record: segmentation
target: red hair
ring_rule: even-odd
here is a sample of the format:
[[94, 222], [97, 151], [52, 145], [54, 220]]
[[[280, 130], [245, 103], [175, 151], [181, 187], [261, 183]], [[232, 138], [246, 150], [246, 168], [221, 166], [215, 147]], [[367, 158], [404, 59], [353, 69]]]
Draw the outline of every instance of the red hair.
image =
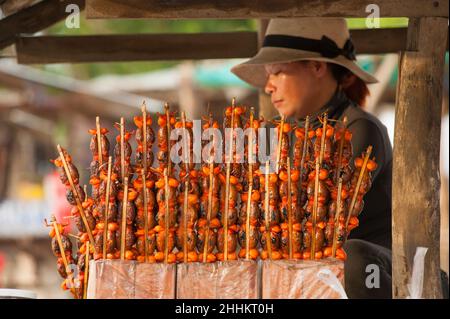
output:
[[333, 63], [328, 63], [332, 74], [335, 79], [341, 87], [348, 98], [358, 105], [364, 107], [367, 99], [370, 94], [369, 90], [366, 84], [363, 80], [356, 76], [350, 71], [344, 67]]

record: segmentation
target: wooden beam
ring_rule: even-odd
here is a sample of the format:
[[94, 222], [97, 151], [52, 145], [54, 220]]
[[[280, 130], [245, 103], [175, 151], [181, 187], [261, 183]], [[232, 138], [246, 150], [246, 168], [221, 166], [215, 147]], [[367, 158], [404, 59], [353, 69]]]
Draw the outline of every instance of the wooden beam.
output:
[[79, 6], [81, 11], [84, 7], [84, 0], [45, 0], [0, 20], [0, 49], [4, 48], [14, 43], [17, 35], [25, 33], [28, 34], [32, 34], [46, 28], [63, 19], [70, 14], [65, 11], [68, 4], [75, 4]]
[[145, 99], [149, 107], [148, 111], [152, 113], [162, 112], [163, 108], [163, 102], [140, 95], [133, 94], [123, 91], [118, 91], [105, 93], [97, 90], [91, 86], [89, 82], [82, 81], [59, 75], [50, 74], [32, 67], [14, 64], [15, 63], [0, 63], [0, 84], [5, 85], [10, 88], [26, 91], [31, 87], [47, 91], [49, 87], [60, 93], [66, 93], [68, 96], [64, 106], [71, 108], [75, 108], [80, 112], [93, 115], [99, 115], [103, 117], [118, 118], [124, 114], [139, 114], [141, 102]]
[[[366, 7], [370, 4], [374, 3], [373, 0], [326, 0], [312, 2], [308, 0], [276, 0], [258, 1], [236, 0], [173, 0], [169, 1], [151, 0], [86, 0], [86, 10], [87, 18], [115, 19], [126, 18], [186, 19], [213, 18], [235, 19], [246, 19], [253, 18], [258, 19], [282, 17], [320, 16], [325, 17], [367, 17]], [[378, 0], [374, 2], [379, 6], [381, 17], [414, 17], [435, 16], [448, 17], [448, 11], [449, 7], [448, 0], [425, 1], [421, 0]]]
[[420, 246], [428, 248], [425, 263], [425, 271], [423, 283], [423, 298], [442, 298], [440, 271], [440, 213], [439, 196], [440, 187], [439, 166], [442, 98], [445, 46], [447, 40], [448, 20], [443, 18], [410, 19], [407, 46], [407, 51], [402, 53], [400, 61], [400, 75], [396, 106], [393, 167], [393, 273], [393, 298], [404, 298], [409, 295], [407, 285], [410, 280], [416, 248]]
[[19, 63], [27, 64], [34, 63], [57, 63], [70, 62], [74, 63], [87, 62], [136, 61], [165, 60], [205, 59], [249, 57], [257, 52], [256, 32], [232, 32], [228, 33], [175, 34], [150, 34], [116, 35], [74, 36], [67, 37], [61, 36], [29, 37], [19, 38], [16, 46]]
[[5, 117], [5, 121], [38, 133], [49, 136], [53, 134], [55, 126], [56, 126], [53, 119], [49, 119], [44, 117], [39, 114], [33, 113], [26, 110], [20, 109], [13, 109], [9, 111], [9, 115]]
[[[254, 32], [231, 32], [227, 33], [170, 34], [104, 35], [78, 36], [57, 36], [23, 37], [17, 38], [16, 49], [19, 63], [26, 64], [71, 63], [129, 61], [174, 60], [194, 59], [245, 58], [255, 55], [258, 49], [258, 35]], [[377, 54], [397, 52], [406, 49], [406, 28], [395, 28], [391, 29], [378, 29], [352, 30], [351, 34], [358, 53], [365, 54]]]
[[3, 114], [7, 112], [0, 112], [0, 175], [0, 201], [2, 201], [6, 198], [8, 189], [8, 185], [9, 175], [11, 174], [12, 158], [12, 153], [11, 151], [16, 142], [15, 134], [16, 130], [12, 128], [6, 123], [1, 120], [4, 118]]
[[7, 16], [17, 12], [18, 11], [28, 7], [37, 2], [39, 0], [0, 0], [0, 8], [3, 12], [4, 16]]
[[390, 28], [388, 29], [371, 29], [351, 30], [350, 32], [352, 40], [353, 41], [358, 54], [377, 54], [396, 53], [405, 49], [406, 45], [406, 40], [407, 28]]

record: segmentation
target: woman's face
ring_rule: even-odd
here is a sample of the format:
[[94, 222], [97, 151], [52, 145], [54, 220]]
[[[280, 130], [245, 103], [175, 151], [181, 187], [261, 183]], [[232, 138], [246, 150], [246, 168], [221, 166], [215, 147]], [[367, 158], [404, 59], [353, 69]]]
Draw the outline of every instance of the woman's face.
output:
[[315, 104], [314, 100], [318, 93], [317, 72], [314, 68], [313, 64], [309, 62], [291, 62], [293, 63], [274, 64], [266, 65], [265, 67], [268, 77], [265, 88], [265, 92], [271, 96], [271, 100], [274, 106], [279, 111], [280, 115], [300, 117], [305, 117], [309, 112], [311, 107]]

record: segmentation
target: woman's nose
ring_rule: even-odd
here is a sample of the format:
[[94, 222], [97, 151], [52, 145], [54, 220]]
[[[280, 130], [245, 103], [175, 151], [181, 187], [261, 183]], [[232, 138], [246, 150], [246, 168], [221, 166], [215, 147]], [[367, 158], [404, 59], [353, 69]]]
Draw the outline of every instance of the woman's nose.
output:
[[265, 87], [265, 93], [268, 94], [272, 94], [275, 90], [275, 85], [274, 87], [272, 76], [270, 75], [267, 79], [267, 81]]

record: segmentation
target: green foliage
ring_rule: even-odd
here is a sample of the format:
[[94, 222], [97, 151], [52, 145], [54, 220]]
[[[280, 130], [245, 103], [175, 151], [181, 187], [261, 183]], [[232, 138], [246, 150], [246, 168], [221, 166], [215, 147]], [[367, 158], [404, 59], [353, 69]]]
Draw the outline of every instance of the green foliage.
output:
[[[380, 28], [392, 28], [407, 27], [408, 23], [408, 18], [380, 18]], [[347, 22], [349, 29], [366, 29], [366, 18], [349, 18], [348, 17]]]

